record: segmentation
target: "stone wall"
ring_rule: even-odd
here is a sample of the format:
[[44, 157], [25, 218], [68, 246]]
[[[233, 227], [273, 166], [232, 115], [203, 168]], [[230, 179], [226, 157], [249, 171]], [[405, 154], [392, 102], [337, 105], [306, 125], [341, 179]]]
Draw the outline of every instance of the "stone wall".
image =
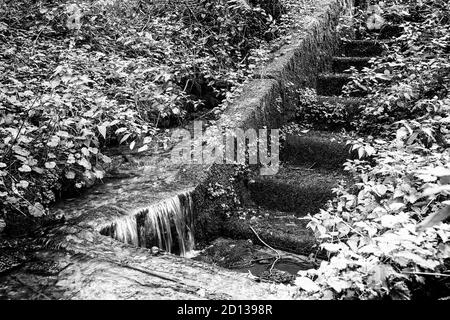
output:
[[[304, 23], [293, 37], [292, 43], [283, 47], [275, 54], [276, 58], [271, 62], [260, 68], [254, 79], [244, 86], [241, 94], [225, 112], [214, 128], [209, 128], [211, 137], [216, 132], [222, 132], [226, 129], [233, 128], [240, 128], [246, 130], [250, 128], [258, 129], [266, 127], [270, 129], [277, 129], [290, 119], [300, 97], [295, 93], [295, 89], [306, 87], [315, 87], [315, 81], [317, 74], [329, 68], [325, 61], [334, 53], [338, 43], [338, 36], [335, 29], [341, 15], [352, 5], [352, 1], [340, 0], [330, 0], [310, 1], [306, 11], [313, 11], [310, 15], [299, 17]], [[218, 182], [225, 187], [240, 190], [240, 197], [245, 197], [245, 181], [237, 181], [229, 182], [229, 177], [233, 176], [237, 168], [229, 165], [213, 165], [209, 170], [205, 180], [199, 183], [195, 192], [195, 197], [197, 217], [197, 224], [196, 228], [197, 240], [207, 241], [220, 235], [224, 217], [220, 214], [221, 210], [220, 205], [229, 203], [230, 199], [225, 196], [215, 201], [208, 199], [208, 185]]]

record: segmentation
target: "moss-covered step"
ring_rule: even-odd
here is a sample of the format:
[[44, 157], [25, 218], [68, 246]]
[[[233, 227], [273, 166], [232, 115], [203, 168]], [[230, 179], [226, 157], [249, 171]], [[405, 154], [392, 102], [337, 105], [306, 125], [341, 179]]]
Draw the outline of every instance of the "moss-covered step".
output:
[[340, 51], [343, 56], [352, 57], [370, 57], [377, 56], [383, 53], [384, 49], [383, 43], [379, 41], [373, 40], [346, 40], [342, 42]]
[[333, 197], [332, 189], [336, 187], [341, 180], [346, 180], [346, 175], [340, 171], [321, 169], [316, 169], [305, 166], [286, 166], [280, 168], [277, 174], [270, 176], [256, 176], [250, 181], [248, 186], [252, 201], [257, 205], [272, 209], [293, 213], [299, 217], [316, 213], [325, 206], [326, 202]]
[[400, 36], [404, 31], [404, 27], [397, 25], [390, 24], [386, 24], [379, 30], [374, 31], [372, 32], [375, 36], [376, 34], [377, 39], [383, 40], [392, 39]]
[[349, 152], [349, 147], [346, 143], [348, 137], [334, 132], [320, 131], [308, 131], [306, 133], [287, 135], [281, 155], [281, 160], [290, 164], [291, 165], [303, 165], [309, 168], [341, 169], [343, 163], [351, 156]]
[[364, 98], [360, 97], [345, 97], [331, 96], [327, 96], [317, 95], [317, 106], [327, 106], [330, 108], [335, 108], [341, 106], [345, 109], [346, 113], [350, 116], [354, 116], [360, 114], [361, 108], [368, 102]]
[[349, 82], [350, 78], [350, 74], [338, 73], [323, 73], [318, 75], [316, 85], [316, 90], [318, 95], [329, 96], [337, 96], [342, 94], [342, 90], [343, 86]]
[[223, 225], [223, 236], [235, 239], [251, 239], [253, 243], [263, 245], [260, 239], [272, 247], [282, 250], [298, 254], [307, 255], [317, 250], [317, 241], [311, 229], [307, 228], [308, 220], [298, 218], [292, 213], [288, 213], [280, 211], [267, 209], [259, 207], [253, 208], [245, 208], [231, 216]]
[[362, 70], [363, 68], [368, 66], [370, 61], [371, 57], [332, 57], [332, 68], [335, 73], [343, 73], [348, 72], [348, 71], [351, 67], [355, 67], [358, 70]]

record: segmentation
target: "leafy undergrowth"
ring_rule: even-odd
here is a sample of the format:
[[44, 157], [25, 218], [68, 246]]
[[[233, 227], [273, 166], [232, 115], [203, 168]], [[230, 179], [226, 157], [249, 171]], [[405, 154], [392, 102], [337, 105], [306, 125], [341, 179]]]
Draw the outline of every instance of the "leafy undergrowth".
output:
[[326, 209], [311, 217], [310, 226], [323, 241], [321, 245], [330, 255], [329, 261], [323, 262], [319, 269], [302, 272], [296, 282], [302, 289], [301, 296], [326, 299], [383, 299], [448, 298], [450, 294], [450, 225], [444, 221], [450, 216], [450, 157], [448, 149], [450, 114], [450, 4], [445, 1], [391, 1], [376, 9], [388, 23], [400, 24], [404, 29], [402, 34], [386, 45], [386, 54], [374, 59], [373, 67], [353, 72], [353, 79], [346, 89], [347, 93], [357, 92], [366, 94], [369, 102], [361, 108], [362, 115], [353, 125], [364, 138], [351, 142], [362, 158], [346, 162], [345, 168], [358, 179], [354, 186], [340, 187], [336, 189], [337, 196]]
[[111, 159], [106, 155], [108, 148], [124, 144], [142, 153], [161, 128], [177, 125], [186, 120], [216, 112], [222, 108], [232, 99], [233, 91], [249, 78], [259, 63], [264, 62], [272, 49], [269, 44], [272, 40], [279, 46], [276, 38], [289, 29], [283, 7], [276, 1], [213, 0], [152, 2], [139, 0], [30, 1], [0, 1], [0, 202], [0, 233], [8, 222], [20, 217], [45, 217], [49, 205], [62, 195], [90, 186], [103, 177]]

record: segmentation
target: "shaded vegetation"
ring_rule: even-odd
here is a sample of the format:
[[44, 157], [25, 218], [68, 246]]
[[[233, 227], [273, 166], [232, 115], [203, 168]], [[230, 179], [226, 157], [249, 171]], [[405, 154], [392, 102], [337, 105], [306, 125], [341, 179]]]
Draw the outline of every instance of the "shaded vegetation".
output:
[[[399, 25], [404, 31], [385, 42], [385, 52], [382, 56], [373, 58], [371, 67], [364, 68], [360, 71], [353, 69], [351, 81], [345, 89], [347, 95], [362, 95], [366, 97], [361, 106], [361, 115], [352, 125], [363, 138], [351, 141], [352, 149], [358, 152], [360, 158], [346, 162], [345, 169], [353, 174], [358, 180], [354, 188], [340, 187], [336, 189], [337, 198], [329, 203], [328, 208], [311, 217], [310, 225], [323, 242], [321, 247], [329, 253], [330, 261], [322, 263], [319, 269], [302, 272], [298, 284], [316, 298], [360, 299], [383, 299], [448, 298], [450, 291], [449, 273], [450, 243], [450, 225], [442, 222], [449, 217], [450, 175], [450, 156], [448, 151], [450, 98], [449, 94], [450, 40], [450, 4], [444, 1], [389, 1], [375, 9], [385, 18], [385, 25]], [[357, 36], [372, 40], [377, 34], [359, 29]], [[359, 26], [367, 22], [367, 12], [358, 12]]]
[[195, 117], [214, 116], [232, 96], [232, 91], [250, 77], [256, 66], [269, 49], [262, 48], [279, 33], [275, 18], [284, 11], [277, 1], [262, 2], [258, 1], [211, 0], [160, 2], [138, 0], [116, 1], [22, 1], [0, 1], [0, 170], [1, 228], [18, 219], [17, 215], [24, 217], [41, 217], [47, 214], [47, 206], [65, 193], [83, 189], [103, 178], [111, 160], [107, 155], [107, 147], [124, 145], [143, 153], [162, 127], [175, 126]]

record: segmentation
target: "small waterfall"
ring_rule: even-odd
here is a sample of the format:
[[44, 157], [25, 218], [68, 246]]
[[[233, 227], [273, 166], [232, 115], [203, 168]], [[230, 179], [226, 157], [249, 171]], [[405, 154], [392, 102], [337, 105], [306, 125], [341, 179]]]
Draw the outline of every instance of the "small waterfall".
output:
[[156, 246], [168, 252], [175, 253], [184, 256], [194, 247], [193, 225], [194, 221], [193, 212], [193, 204], [190, 192], [185, 192], [138, 211], [136, 214], [119, 219], [113, 222], [111, 226], [105, 229], [102, 234], [110, 236], [120, 241], [131, 245], [150, 248]]

